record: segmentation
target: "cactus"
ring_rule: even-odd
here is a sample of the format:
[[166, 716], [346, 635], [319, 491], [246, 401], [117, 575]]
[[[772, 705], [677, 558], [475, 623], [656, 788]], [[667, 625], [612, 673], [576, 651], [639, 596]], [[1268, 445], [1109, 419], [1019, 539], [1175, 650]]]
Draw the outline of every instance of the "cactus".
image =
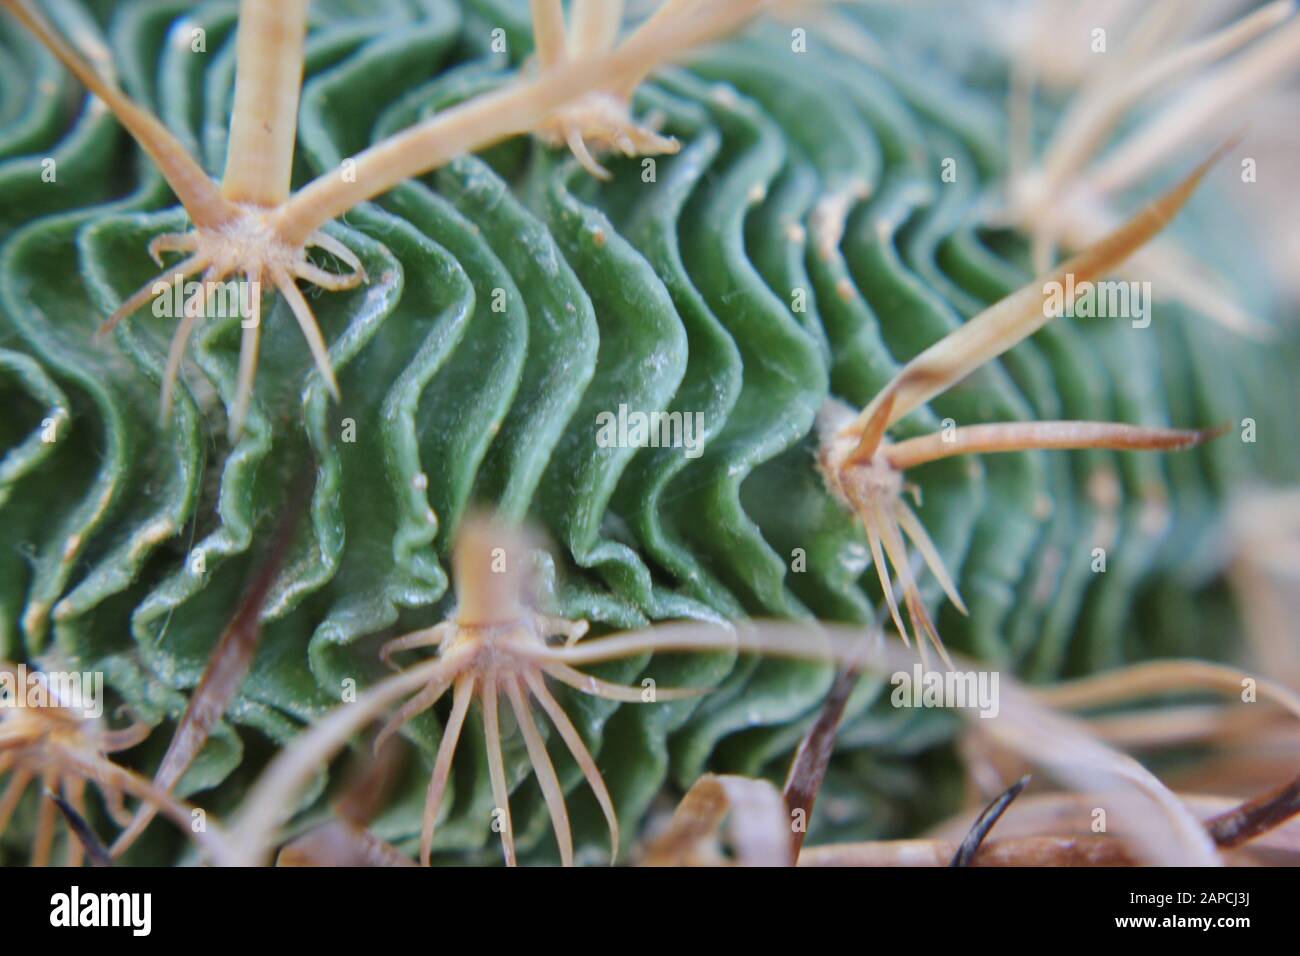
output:
[[[406, 764], [358, 827], [388, 858], [474, 862], [507, 862], [629, 859], [647, 816], [709, 773], [780, 778], [850, 653], [808, 651], [795, 637], [745, 648], [723, 638], [728, 621], [838, 622], [978, 661], [1035, 686], [1168, 656], [1244, 664], [1243, 616], [1224, 581], [1236, 548], [1230, 505], [1300, 475], [1291, 429], [1297, 337], [1283, 286], [1254, 253], [1233, 190], [1244, 143], [1218, 113], [1144, 98], [1193, 73], [1242, 98], [1282, 82], [1298, 41], [1291, 4], [1271, 4], [1199, 38], [1028, 97], [1032, 50], [987, 51], [966, 34], [889, 6], [666, 0], [657, 14], [625, 27], [620, 3], [293, 0], [282, 4], [2, 0], [0, 10], [0, 535], [0, 659], [105, 675], [108, 698], [152, 732], [110, 756], [142, 805], [126, 831], [117, 801], [68, 801], [124, 862], [188, 860], [182, 817], [199, 806], [216, 818], [197, 852], [247, 862], [319, 821], [345, 787], [338, 752], [367, 722], [341, 715], [375, 684], [414, 695], [380, 737], [400, 736]], [[809, 842], [913, 835], [961, 806], [960, 722], [948, 711], [891, 707], [887, 675], [866, 673], [847, 699]], [[15, 783], [0, 862], [49, 860], [54, 805]], [[1051, 312], [1053, 288], [1123, 278], [1124, 315]], [[527, 590], [475, 587], [460, 560], [491, 563], [496, 526], [511, 580], [526, 565]], [[294, 766], [291, 814], [258, 812], [256, 778], [274, 785], [277, 751]], [[523, 627], [528, 653], [489, 669], [498, 616]], [[386, 662], [435, 652], [480, 661], [456, 672], [411, 658], [395, 686]], [[347, 733], [317, 752], [293, 748], [332, 720]], [[681, 621], [712, 636], [684, 648], [657, 628]], [[301, 511], [297, 531], [276, 544], [277, 517]]]

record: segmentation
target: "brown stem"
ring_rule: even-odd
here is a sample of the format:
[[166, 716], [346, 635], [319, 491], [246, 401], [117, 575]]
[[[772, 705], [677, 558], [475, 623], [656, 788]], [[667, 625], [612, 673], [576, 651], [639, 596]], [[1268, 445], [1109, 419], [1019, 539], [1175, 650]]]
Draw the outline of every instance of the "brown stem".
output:
[[792, 829], [791, 837], [792, 857], [797, 860], [807, 834], [807, 829], [834, 747], [836, 736], [846, 706], [861, 674], [851, 668], [839, 671], [815, 723], [801, 742], [792, 762], [783, 791], [786, 806], [792, 818], [796, 812], [801, 812], [804, 826]]
[[[202, 749], [216, 724], [224, 714], [247, 674], [260, 641], [262, 630], [261, 614], [270, 590], [286, 560], [304, 506], [298, 504], [286, 511], [272, 537], [268, 552], [211, 656], [197, 688], [192, 696], [153, 780], [154, 787], [169, 793]], [[112, 847], [113, 856], [119, 856], [130, 847], [153, 819], [157, 811], [155, 807], [145, 803]], [[301, 479], [291, 500], [302, 503], [309, 500], [309, 482]]]
[[1206, 821], [1205, 825], [1218, 846], [1228, 848], [1240, 846], [1260, 835], [1279, 826], [1300, 813], [1300, 775], [1288, 783], [1225, 813]]

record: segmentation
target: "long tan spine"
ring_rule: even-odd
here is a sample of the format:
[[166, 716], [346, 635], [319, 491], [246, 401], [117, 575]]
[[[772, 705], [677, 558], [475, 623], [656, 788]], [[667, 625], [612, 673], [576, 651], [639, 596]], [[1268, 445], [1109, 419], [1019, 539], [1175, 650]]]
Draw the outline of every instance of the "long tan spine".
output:
[[566, 103], [594, 89], [617, 87], [629, 77], [641, 76], [654, 67], [693, 46], [730, 33], [750, 19], [763, 4], [761, 0], [718, 0], [705, 11], [683, 21], [658, 24], [654, 30], [643, 30], [616, 51], [562, 65], [529, 82], [519, 83], [453, 108], [369, 148], [357, 156], [347, 170], [327, 172], [295, 194], [276, 215], [274, 225], [279, 235], [288, 243], [300, 243], [323, 224], [413, 176], [421, 175], [459, 156], [529, 130]]
[[25, 0], [0, 0], [1, 4], [30, 30], [53, 55], [92, 93], [103, 101], [146, 153], [151, 157], [195, 224], [204, 227], [216, 227], [232, 219], [237, 211], [220, 193], [198, 164], [163, 124], [133, 101], [112, 82], [100, 74], [83, 55], [64, 39], [39, 10]]
[[233, 201], [267, 207], [278, 206], [289, 198], [305, 52], [305, 41], [309, 0], [241, 0], [238, 25], [235, 105], [231, 123], [227, 160], [222, 185], [222, 195]]

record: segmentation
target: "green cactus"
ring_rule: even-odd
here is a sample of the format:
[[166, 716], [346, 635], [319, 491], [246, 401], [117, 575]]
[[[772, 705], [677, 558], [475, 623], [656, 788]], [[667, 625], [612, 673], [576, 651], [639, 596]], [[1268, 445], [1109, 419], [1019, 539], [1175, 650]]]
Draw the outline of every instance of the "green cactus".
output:
[[[241, 431], [226, 437], [240, 388], [239, 317], [199, 322], [168, 421], [161, 422], [158, 393], [175, 322], [141, 311], [96, 342], [95, 328], [157, 271], [144, 253], [151, 238], [189, 228], [153, 164], [12, 17], [0, 15], [0, 658], [105, 672], [112, 698], [155, 729], [146, 743], [115, 758], [151, 776], [282, 511], [305, 507], [293, 548], [265, 599], [258, 656], [176, 793], [222, 817], [235, 810], [268, 757], [338, 703], [343, 689], [378, 681], [384, 640], [446, 619], [451, 611], [450, 547], [474, 505], [548, 533], [542, 596], [546, 612], [608, 632], [666, 621], [765, 618], [887, 623], [866, 534], [817, 471], [817, 416], [829, 398], [865, 408], [907, 361], [1034, 276], [1031, 228], [990, 215], [1010, 177], [1004, 100], [1009, 58], [974, 54], [974, 39], [898, 12], [846, 6], [835, 13], [889, 50], [879, 61], [845, 50], [809, 15], [806, 53], [791, 48], [792, 21], [768, 19], [655, 75], [635, 94], [634, 113], [681, 143], [675, 155], [599, 157], [612, 176], [603, 183], [568, 154], [527, 136], [452, 161], [350, 210], [325, 230], [358, 258], [367, 282], [310, 297], [341, 395], [334, 401], [282, 296], [265, 299], [259, 375]], [[918, 585], [947, 647], [1040, 683], [1158, 657], [1238, 658], [1240, 621], [1223, 581], [1225, 502], [1259, 484], [1295, 482], [1300, 466], [1287, 415], [1295, 406], [1295, 323], [1278, 318], [1283, 297], [1251, 254], [1225, 180], [1210, 183], [1170, 228], [1174, 240], [1230, 277], [1233, 301], [1280, 327], [1267, 347], [1219, 326], [1184, 301], [1157, 300], [1150, 328], [1084, 317], [1056, 321], [898, 424], [900, 440], [959, 423], [1075, 419], [1187, 428], [1233, 423], [1228, 437], [1176, 455], [1034, 451], [937, 461], [908, 474], [922, 494], [917, 512], [970, 609], [963, 617], [929, 574]], [[533, 49], [527, 6], [502, 0], [319, 0], [311, 5], [293, 182], [298, 188], [387, 136], [512, 81]], [[712, 689], [712, 693], [646, 707], [554, 691], [601, 767], [629, 846], [650, 810], [710, 769], [779, 779], [832, 684], [832, 665], [711, 653], [649, 663], [646, 655], [595, 668], [606, 680]], [[101, 48], [123, 85], [216, 177], [224, 169], [235, 84], [235, 4], [44, 0], [42, 9], [83, 52]], [[884, 681], [865, 679], [849, 701], [810, 841], [914, 834], [958, 807], [962, 780], [951, 713], [891, 709]], [[437, 834], [436, 861], [499, 861], [480, 717], [471, 713]], [[426, 788], [449, 700], [403, 729], [416, 755], [371, 825], [374, 834], [415, 855]], [[521, 859], [557, 860], [546, 809], [517, 728], [505, 725], [505, 758]], [[596, 421], [620, 408], [700, 415], [702, 450], [602, 446]], [[605, 820], [577, 765], [551, 740], [582, 861], [606, 853]], [[23, 863], [42, 809], [33, 789], [0, 839], [0, 862]], [[130, 863], [185, 859], [185, 840], [160, 824], [128, 852]], [[341, 774], [321, 772], [298, 823], [320, 820]], [[1034, 115], [1040, 141], [1069, 103], [1044, 102]], [[116, 829], [93, 800], [87, 816], [106, 837]], [[1236, 425], [1249, 417], [1265, 440], [1241, 442]], [[1204, 154], [1187, 151], [1167, 169], [1180, 176]], [[346, 272], [338, 257], [314, 251], [316, 265]]]

